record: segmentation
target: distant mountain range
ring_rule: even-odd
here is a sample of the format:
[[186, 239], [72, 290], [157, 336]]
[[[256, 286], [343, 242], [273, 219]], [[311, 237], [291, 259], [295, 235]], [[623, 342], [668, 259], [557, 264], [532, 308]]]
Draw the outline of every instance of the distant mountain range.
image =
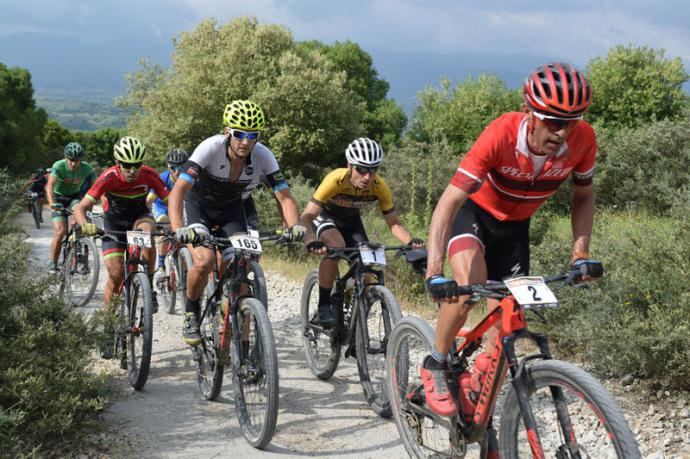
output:
[[[139, 59], [145, 57], [165, 67], [169, 65], [173, 48], [170, 41], [131, 37], [125, 41], [113, 41], [91, 44], [69, 36], [43, 33], [21, 33], [0, 37], [0, 62], [11, 67], [20, 66], [31, 71], [37, 98], [53, 117], [59, 120], [72, 129], [96, 129], [101, 127], [78, 121], [79, 127], [72, 124], [77, 118], [72, 114], [60, 117], [57, 107], [65, 107], [67, 101], [86, 102], [102, 106], [103, 112], [113, 116], [112, 97], [123, 94], [126, 88], [124, 74], [137, 70]], [[511, 88], [519, 86], [529, 70], [546, 61], [567, 56], [497, 55], [483, 55], [471, 53], [444, 54], [412, 52], [394, 52], [382, 50], [367, 50], [372, 56], [374, 64], [380, 76], [390, 83], [389, 97], [395, 98], [410, 115], [417, 101], [416, 94], [427, 86], [438, 86], [442, 77], [446, 76], [455, 82], [484, 73], [495, 73]], [[107, 123], [123, 124], [124, 118], [120, 119], [109, 117]], [[574, 63], [581, 66], [587, 63]]]

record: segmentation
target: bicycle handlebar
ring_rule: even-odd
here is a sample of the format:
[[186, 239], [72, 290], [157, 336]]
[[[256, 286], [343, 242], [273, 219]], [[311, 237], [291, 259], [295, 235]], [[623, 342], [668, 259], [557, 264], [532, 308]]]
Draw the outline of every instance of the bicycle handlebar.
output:
[[[586, 276], [594, 280], [603, 276], [603, 266], [601, 262], [594, 260], [588, 260], [578, 265], [573, 267], [567, 272], [543, 278], [545, 283], [561, 282], [561, 284], [553, 289], [557, 290], [567, 285], [572, 285], [582, 281]], [[454, 296], [475, 296], [500, 299], [507, 297], [510, 293], [504, 282], [492, 282], [484, 284], [479, 284], [459, 285], [455, 287]]]

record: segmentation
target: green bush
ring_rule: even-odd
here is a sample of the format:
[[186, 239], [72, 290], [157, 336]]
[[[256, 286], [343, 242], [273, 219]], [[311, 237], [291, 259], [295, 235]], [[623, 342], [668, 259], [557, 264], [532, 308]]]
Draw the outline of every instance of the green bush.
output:
[[636, 129], [624, 129], [612, 135], [605, 135], [600, 138], [600, 154], [598, 170], [595, 176], [595, 186], [598, 204], [621, 209], [645, 209], [655, 212], [668, 212], [671, 208], [680, 188], [690, 186], [690, 171], [687, 166], [690, 162], [690, 113], [683, 118], [673, 121], [668, 120], [651, 123]]
[[[41, 453], [62, 445], [69, 445], [85, 431], [85, 427], [94, 419], [93, 415], [103, 409], [106, 401], [102, 377], [90, 370], [90, 351], [94, 344], [94, 335], [78, 313], [48, 292], [45, 281], [29, 280], [26, 263], [30, 246], [23, 241], [24, 234], [8, 232], [7, 227], [2, 226], [4, 232], [0, 236], [0, 306], [3, 319], [0, 323], [0, 435], [0, 455], [17, 456]], [[7, 221], [19, 206], [8, 205], [7, 201], [18, 201], [16, 194], [6, 194], [0, 200], [0, 220]], [[0, 171], [0, 179], [5, 178]]]
[[[575, 352], [600, 370], [619, 375], [629, 373], [669, 382], [674, 387], [690, 389], [690, 349], [687, 345], [690, 340], [690, 294], [687, 288], [687, 281], [690, 270], [690, 223], [687, 216], [690, 208], [686, 197], [684, 202], [679, 200], [674, 206], [675, 218], [650, 216], [644, 213], [599, 213], [595, 224], [591, 252], [594, 257], [602, 260], [605, 267], [605, 276], [594, 284], [591, 290], [565, 289], [558, 293], [564, 307], [549, 314], [549, 323], [546, 328], [557, 342], [558, 352]], [[553, 218], [548, 232], [544, 233], [542, 242], [534, 247], [532, 272], [536, 274], [548, 274], [562, 271], [566, 266], [572, 242], [569, 218]]]

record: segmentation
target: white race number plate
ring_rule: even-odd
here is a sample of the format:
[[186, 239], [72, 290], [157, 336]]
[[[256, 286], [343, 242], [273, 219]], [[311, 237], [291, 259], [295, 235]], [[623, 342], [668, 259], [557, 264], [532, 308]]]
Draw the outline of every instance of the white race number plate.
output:
[[259, 238], [249, 235], [235, 235], [230, 237], [231, 242], [234, 248], [240, 249], [246, 252], [254, 254], [262, 254], [262, 249], [261, 244]]
[[127, 241], [129, 245], [140, 246], [138, 247], [148, 248], [152, 247], [151, 242], [151, 236], [149, 232], [142, 231], [136, 230], [131, 230], [126, 233], [127, 237]]
[[518, 277], [506, 280], [504, 282], [519, 304], [523, 306], [540, 305], [551, 307], [558, 307], [558, 300], [546, 284], [542, 277]]
[[386, 266], [386, 261], [385, 252], [383, 247], [373, 249], [369, 247], [364, 246], [359, 248], [360, 253], [362, 260], [365, 265], [373, 265]]

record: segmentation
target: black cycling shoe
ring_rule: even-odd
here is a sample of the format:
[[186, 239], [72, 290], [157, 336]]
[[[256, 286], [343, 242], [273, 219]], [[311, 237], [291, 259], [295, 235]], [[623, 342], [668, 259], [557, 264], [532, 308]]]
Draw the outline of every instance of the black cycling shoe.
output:
[[331, 304], [327, 303], [328, 304], [318, 304], [318, 316], [320, 325], [325, 329], [329, 329], [335, 327], [337, 324], [337, 317], [335, 312]]

